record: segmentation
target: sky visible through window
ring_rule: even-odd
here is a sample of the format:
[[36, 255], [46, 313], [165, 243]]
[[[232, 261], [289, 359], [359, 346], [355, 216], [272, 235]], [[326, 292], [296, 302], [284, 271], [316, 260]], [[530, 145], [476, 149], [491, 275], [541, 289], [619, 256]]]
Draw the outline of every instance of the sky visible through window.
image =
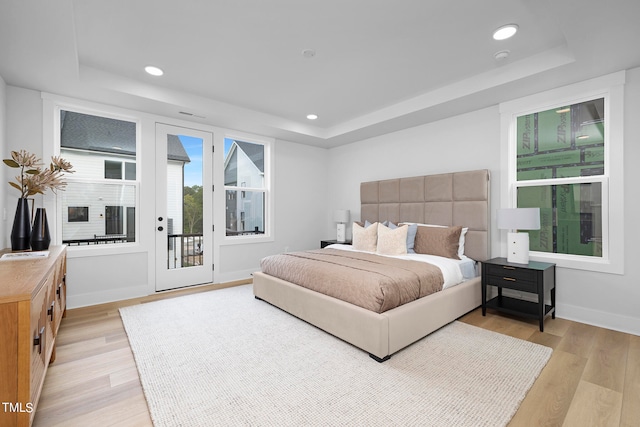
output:
[[202, 155], [203, 147], [202, 149], [203, 140], [200, 138], [182, 135], [178, 135], [181, 142], [191, 161], [184, 166], [184, 185], [190, 187], [195, 185], [202, 186]]
[[[203, 142], [201, 138], [194, 137], [183, 135], [178, 135], [181, 142], [191, 161], [185, 165], [184, 174], [185, 185], [190, 187], [194, 185], [202, 186], [202, 146]], [[225, 138], [224, 143], [224, 157], [225, 159], [233, 143], [233, 139]]]

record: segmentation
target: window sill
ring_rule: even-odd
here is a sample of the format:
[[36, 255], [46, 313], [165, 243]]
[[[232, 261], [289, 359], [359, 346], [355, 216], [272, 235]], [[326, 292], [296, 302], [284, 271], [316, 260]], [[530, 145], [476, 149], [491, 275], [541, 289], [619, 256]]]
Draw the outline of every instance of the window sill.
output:
[[624, 275], [624, 264], [623, 260], [616, 261], [611, 259], [561, 254], [553, 254], [541, 252], [530, 252], [530, 259], [535, 261], [555, 263], [557, 267], [595, 272]]
[[116, 243], [112, 244], [89, 245], [77, 246], [67, 246], [67, 254], [68, 258], [80, 258], [98, 256], [106, 256], [133, 253], [148, 252], [148, 249], [144, 249], [139, 243]]

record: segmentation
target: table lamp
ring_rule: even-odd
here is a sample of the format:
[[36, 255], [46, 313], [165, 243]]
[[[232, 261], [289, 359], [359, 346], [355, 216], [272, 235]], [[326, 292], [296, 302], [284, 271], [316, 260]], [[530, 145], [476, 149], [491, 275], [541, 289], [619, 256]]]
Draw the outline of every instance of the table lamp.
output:
[[499, 229], [504, 229], [509, 230], [508, 235], [507, 249], [508, 253], [507, 257], [507, 261], [512, 263], [525, 264], [529, 264], [529, 234], [525, 232], [517, 232], [517, 230], [536, 230], [540, 229], [540, 208], [508, 208], [506, 209], [498, 209], [497, 214], [497, 225]]
[[338, 223], [337, 226], [337, 242], [342, 243], [346, 242], [346, 223], [349, 222], [350, 216], [350, 210], [334, 210], [334, 221]]

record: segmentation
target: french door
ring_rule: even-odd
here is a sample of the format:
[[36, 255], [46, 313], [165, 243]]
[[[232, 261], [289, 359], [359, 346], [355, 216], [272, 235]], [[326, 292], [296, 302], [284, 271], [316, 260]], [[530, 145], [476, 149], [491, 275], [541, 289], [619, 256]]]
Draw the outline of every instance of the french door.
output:
[[213, 278], [212, 184], [212, 167], [213, 137], [212, 133], [157, 123], [156, 128], [156, 215], [155, 219], [156, 237], [156, 290], [158, 291], [212, 282]]

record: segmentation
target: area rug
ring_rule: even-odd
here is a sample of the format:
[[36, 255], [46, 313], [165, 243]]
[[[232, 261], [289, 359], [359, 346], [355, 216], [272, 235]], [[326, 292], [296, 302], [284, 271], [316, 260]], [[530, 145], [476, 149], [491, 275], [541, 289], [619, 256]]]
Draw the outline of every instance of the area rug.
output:
[[457, 322], [453, 322], [394, 355], [384, 363], [375, 362], [364, 352], [262, 301], [254, 299], [251, 284], [123, 308], [120, 312], [133, 352], [153, 422], [157, 426], [362, 426], [504, 426], [509, 422], [552, 353], [550, 348]]

